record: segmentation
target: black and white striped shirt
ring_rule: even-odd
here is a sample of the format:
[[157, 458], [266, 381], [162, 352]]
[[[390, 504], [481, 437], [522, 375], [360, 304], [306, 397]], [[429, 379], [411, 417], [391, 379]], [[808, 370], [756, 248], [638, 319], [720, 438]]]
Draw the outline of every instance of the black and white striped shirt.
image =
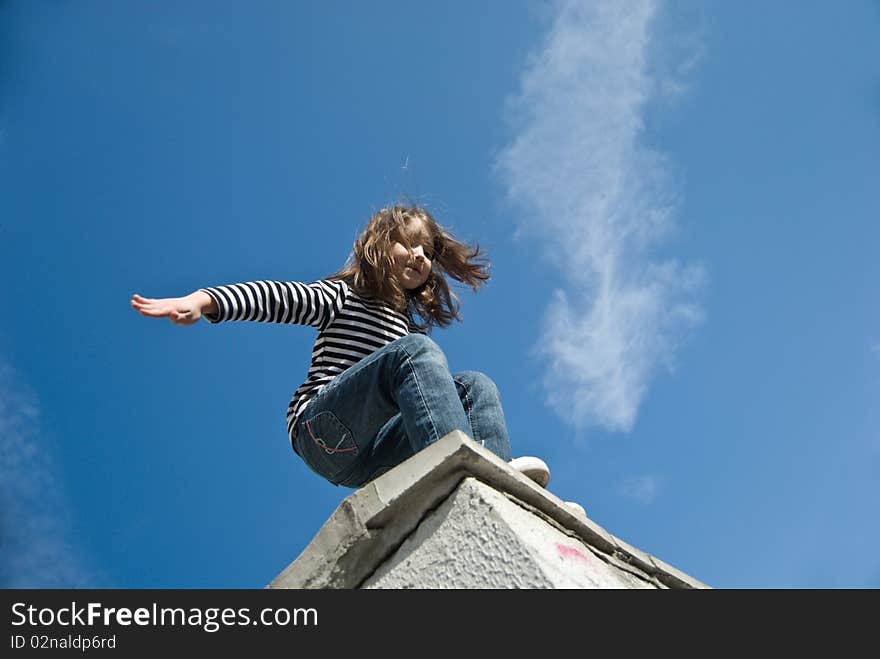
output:
[[217, 304], [218, 314], [203, 314], [211, 324], [226, 321], [245, 321], [268, 322], [313, 326], [319, 330], [312, 352], [311, 363], [306, 380], [296, 389], [287, 411], [287, 430], [290, 438], [294, 426], [309, 400], [325, 385], [338, 375], [376, 350], [410, 333], [422, 332], [403, 315], [377, 299], [362, 297], [354, 292], [345, 281], [320, 280], [312, 283], [270, 281], [257, 281], [199, 289], [210, 295]]

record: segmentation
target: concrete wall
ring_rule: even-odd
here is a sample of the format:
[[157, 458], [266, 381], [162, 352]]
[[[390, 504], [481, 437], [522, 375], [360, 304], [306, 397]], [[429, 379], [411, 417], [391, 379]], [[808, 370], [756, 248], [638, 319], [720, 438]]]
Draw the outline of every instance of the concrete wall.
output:
[[457, 430], [345, 498], [302, 553], [266, 587], [282, 588], [703, 588], [707, 586], [651, 555], [620, 540], [588, 518], [576, 514], [560, 500]]
[[474, 478], [470, 477], [463, 480], [450, 497], [423, 519], [418, 527], [390, 557], [362, 584], [362, 588], [524, 588], [658, 588], [657, 584], [633, 571], [623, 570], [601, 559], [581, 540], [566, 533], [538, 515]]

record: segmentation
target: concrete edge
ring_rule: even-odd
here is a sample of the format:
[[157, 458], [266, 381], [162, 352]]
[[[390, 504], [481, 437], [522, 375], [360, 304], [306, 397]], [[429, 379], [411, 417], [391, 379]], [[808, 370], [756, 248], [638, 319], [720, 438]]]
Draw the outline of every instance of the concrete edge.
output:
[[457, 454], [461, 449], [461, 442], [447, 436], [345, 498], [298, 557], [265, 588], [356, 588], [417, 526], [426, 513], [437, 506], [449, 495], [463, 475], [458, 468]]
[[504, 461], [459, 431], [454, 431], [345, 498], [300, 555], [265, 588], [357, 588], [413, 532], [425, 515], [445, 500], [464, 477], [471, 476], [533, 507], [598, 551], [620, 559], [671, 588], [709, 588], [693, 578], [615, 537], [591, 520], [574, 514], [560, 499], [511, 467]]
[[712, 589], [712, 586], [706, 584], [682, 572], [676, 568], [653, 556], [650, 556], [652, 562], [656, 565], [658, 576], [663, 583], [672, 588], [681, 588], [683, 587], [695, 589]]

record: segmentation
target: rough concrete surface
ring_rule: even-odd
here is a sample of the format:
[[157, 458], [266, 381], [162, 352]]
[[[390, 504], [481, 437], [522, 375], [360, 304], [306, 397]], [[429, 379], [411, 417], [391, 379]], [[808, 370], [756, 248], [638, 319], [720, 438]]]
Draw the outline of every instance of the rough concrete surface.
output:
[[543, 521], [534, 514], [478, 480], [468, 476], [437, 509], [428, 513], [412, 535], [362, 584], [363, 588], [621, 588], [657, 588], [652, 582], [619, 570], [596, 557], [585, 544]]

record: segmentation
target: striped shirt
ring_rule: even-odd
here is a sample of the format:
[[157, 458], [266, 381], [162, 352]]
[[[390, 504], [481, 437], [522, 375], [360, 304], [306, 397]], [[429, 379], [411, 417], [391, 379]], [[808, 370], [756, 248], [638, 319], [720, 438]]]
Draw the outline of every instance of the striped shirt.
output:
[[410, 322], [407, 317], [376, 298], [363, 297], [355, 293], [345, 281], [320, 280], [312, 283], [270, 281], [258, 281], [198, 289], [210, 295], [217, 304], [218, 314], [203, 314], [208, 322], [239, 321], [269, 322], [313, 326], [318, 330], [306, 379], [296, 390], [287, 410], [287, 430], [292, 443], [292, 430], [307, 404], [316, 393], [338, 375], [376, 350], [410, 333], [423, 333]]

